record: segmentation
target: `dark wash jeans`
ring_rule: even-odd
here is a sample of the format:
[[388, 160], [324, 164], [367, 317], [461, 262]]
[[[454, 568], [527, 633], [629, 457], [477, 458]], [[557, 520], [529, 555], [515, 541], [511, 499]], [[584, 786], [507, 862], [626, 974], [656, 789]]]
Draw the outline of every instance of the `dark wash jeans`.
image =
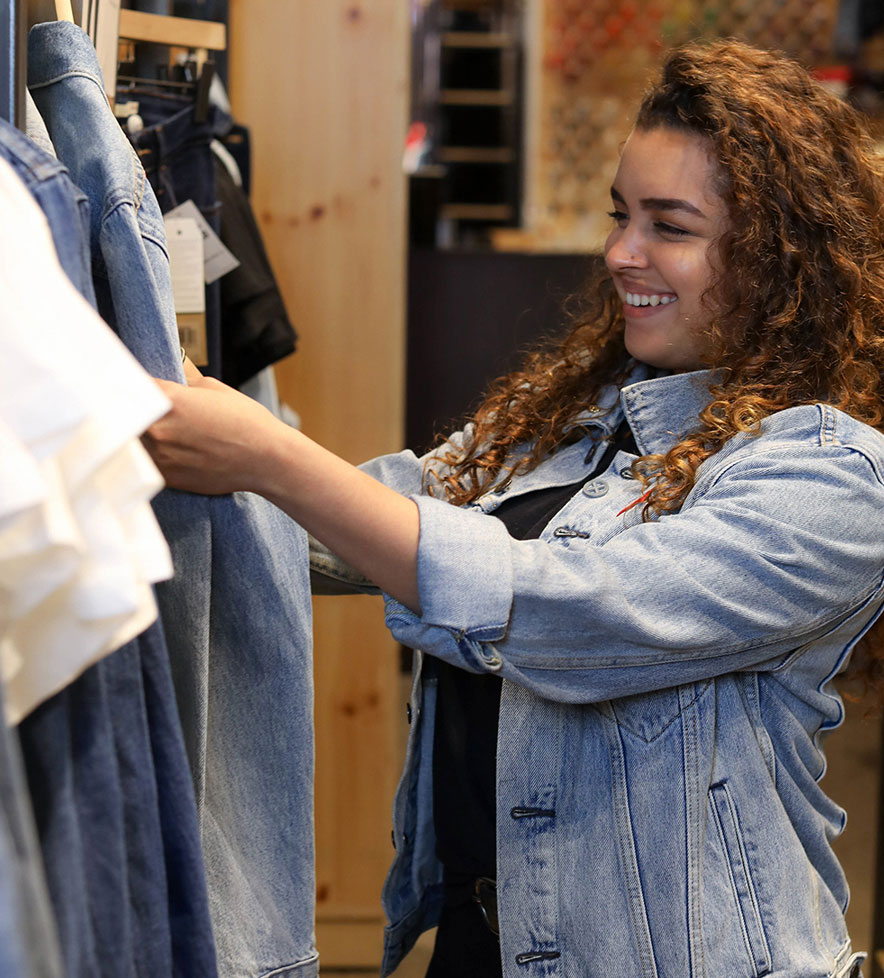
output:
[[17, 732], [7, 727], [0, 709], [0, 974], [17, 978], [64, 978], [55, 920], [47, 890], [41, 854], [23, 770]]
[[[196, 794], [220, 974], [233, 978], [292, 975], [309, 978], [317, 973], [314, 928], [312, 665], [312, 623], [305, 533], [283, 513], [259, 497], [243, 494], [215, 498], [167, 491], [155, 499], [155, 509], [171, 549], [177, 576], [156, 588]], [[91, 203], [91, 243], [99, 300], [110, 298], [107, 314], [123, 340], [152, 374], [183, 382], [162, 220], [157, 200], [134, 151], [108, 107], [92, 43], [75, 25], [61, 22], [35, 26], [29, 37], [29, 85], [60, 156]]]
[[[196, 123], [193, 98], [138, 89], [127, 93], [126, 97], [137, 100], [145, 128], [131, 138], [163, 213], [189, 200], [193, 201], [216, 233], [220, 232], [220, 204], [217, 197], [213, 155], [210, 145], [212, 140], [229, 128], [232, 120], [214, 106], [210, 106], [205, 121]], [[206, 319], [208, 362], [203, 372], [221, 378], [221, 314], [220, 281], [206, 286]]]
[[99, 976], [215, 976], [216, 970], [194, 802], [161, 628], [157, 625], [88, 670], [77, 681], [36, 709], [18, 727], [65, 960], [67, 978]]

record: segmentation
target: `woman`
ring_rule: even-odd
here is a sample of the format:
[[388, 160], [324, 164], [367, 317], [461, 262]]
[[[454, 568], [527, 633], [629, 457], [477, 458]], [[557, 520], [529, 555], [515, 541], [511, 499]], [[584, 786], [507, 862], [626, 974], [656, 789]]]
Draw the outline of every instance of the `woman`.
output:
[[322, 540], [318, 569], [346, 581], [360, 573], [387, 592], [387, 624], [399, 640], [418, 650], [412, 746], [395, 808], [397, 856], [383, 892], [389, 919], [385, 974], [424, 930], [442, 920], [430, 974], [645, 978], [857, 976], [862, 955], [854, 954], [843, 922], [848, 888], [830, 846], [845, 816], [820, 790], [822, 735], [841, 721], [843, 707], [830, 681], [877, 618], [884, 600], [884, 435], [884, 188], [855, 115], [789, 60], [732, 41], [675, 50], [642, 104], [612, 187], [613, 210], [604, 277], [588, 293], [589, 309], [561, 346], [495, 386], [468, 429], [423, 461], [406, 452], [353, 469], [235, 393], [197, 377], [190, 389], [163, 384], [175, 407], [148, 435], [153, 454], [172, 485], [201, 492], [260, 491]]

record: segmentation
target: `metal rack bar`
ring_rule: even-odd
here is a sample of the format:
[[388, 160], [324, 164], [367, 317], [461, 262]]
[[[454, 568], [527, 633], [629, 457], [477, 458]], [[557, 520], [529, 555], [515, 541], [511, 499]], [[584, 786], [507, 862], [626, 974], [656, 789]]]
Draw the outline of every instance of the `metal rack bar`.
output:
[[5, 4], [0, 4], [0, 77], [0, 114], [6, 120], [19, 125], [23, 125], [25, 108], [27, 21], [26, 0], [10, 0]]

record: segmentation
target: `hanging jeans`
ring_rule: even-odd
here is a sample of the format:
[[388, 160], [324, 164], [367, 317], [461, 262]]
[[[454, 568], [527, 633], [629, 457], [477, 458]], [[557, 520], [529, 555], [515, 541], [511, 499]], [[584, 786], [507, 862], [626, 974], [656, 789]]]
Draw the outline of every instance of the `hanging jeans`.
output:
[[[313, 761], [311, 612], [305, 533], [279, 510], [250, 493], [212, 498], [165, 490], [154, 505], [172, 551], [177, 576], [156, 588], [195, 785], [220, 974], [226, 978], [318, 974], [314, 929]], [[69, 22], [36, 25], [29, 37], [29, 85], [58, 153], [91, 203], [93, 264], [98, 295], [113, 298], [103, 309], [125, 342], [154, 375], [182, 381], [161, 213], [139, 160], [108, 107], [94, 50], [85, 34]]]
[[[163, 213], [189, 200], [193, 201], [216, 234], [220, 232], [220, 205], [217, 197], [213, 154], [210, 148], [211, 141], [230, 126], [231, 119], [213, 105], [208, 106], [206, 120], [195, 122], [193, 97], [138, 89], [126, 93], [125, 98], [139, 101], [139, 113], [146, 127], [131, 138]], [[206, 326], [208, 361], [202, 370], [212, 376], [221, 378], [221, 314], [220, 281], [206, 286]]]
[[[157, 625], [98, 663], [24, 719], [17, 729], [67, 978], [162, 976], [213, 978], [216, 971], [194, 796], [161, 626]], [[62, 266], [75, 286], [94, 305], [89, 242], [90, 208], [86, 196], [73, 185], [65, 167], [5, 123], [0, 128], [0, 150], [45, 213]]]
[[47, 891], [41, 855], [25, 780], [16, 731], [8, 729], [0, 711], [0, 974], [9, 978], [62, 978], [63, 972], [55, 922]]

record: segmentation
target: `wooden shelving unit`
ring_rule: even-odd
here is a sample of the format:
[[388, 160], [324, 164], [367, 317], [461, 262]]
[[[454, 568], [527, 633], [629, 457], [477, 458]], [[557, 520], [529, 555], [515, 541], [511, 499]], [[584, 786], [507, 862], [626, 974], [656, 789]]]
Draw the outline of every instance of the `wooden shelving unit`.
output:
[[496, 90], [474, 89], [445, 89], [440, 92], [439, 101], [442, 106], [492, 106], [503, 107], [512, 105], [514, 98], [514, 91], [503, 89]]
[[481, 48], [486, 49], [495, 48], [502, 49], [509, 48], [516, 42], [512, 34], [500, 32], [460, 31], [448, 31], [441, 35], [440, 42], [443, 47], [458, 48]]
[[427, 120], [433, 143], [431, 163], [444, 167], [435, 203], [435, 218], [443, 243], [458, 247], [472, 240], [485, 241], [490, 227], [518, 225], [521, 201], [521, 105], [522, 101], [521, 6], [516, 0], [435, 0], [417, 31], [416, 49], [426, 55], [418, 65], [416, 117]]

